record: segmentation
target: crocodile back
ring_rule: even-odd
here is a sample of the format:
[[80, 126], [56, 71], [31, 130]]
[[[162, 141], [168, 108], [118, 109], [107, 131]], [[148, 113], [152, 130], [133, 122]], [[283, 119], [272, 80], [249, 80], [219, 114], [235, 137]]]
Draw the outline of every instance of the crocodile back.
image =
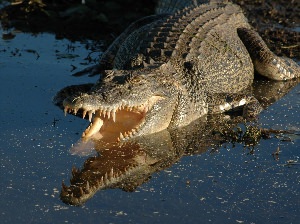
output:
[[[176, 12], [173, 14], [166, 14], [158, 19], [137, 29], [129, 35], [119, 48], [114, 61], [114, 68], [119, 70], [126, 69], [142, 69], [147, 64], [151, 66], [159, 66], [167, 63], [178, 73], [177, 80], [182, 80], [188, 85], [188, 89], [195, 88], [203, 88], [203, 85], [207, 86], [207, 91], [214, 92], [238, 92], [246, 87], [253, 78], [253, 66], [251, 60], [247, 51], [237, 34], [237, 27], [250, 27], [239, 6], [233, 4], [210, 3], [197, 6], [192, 5]], [[202, 80], [202, 83], [195, 85], [194, 80]]]
[[177, 11], [184, 9], [186, 7], [195, 7], [201, 4], [212, 2], [217, 2], [221, 3], [225, 1], [223, 0], [159, 0], [157, 4], [156, 10], [156, 14], [163, 14], [168, 13], [173, 14]]
[[189, 7], [185, 7], [181, 10], [179, 10], [172, 14], [160, 14], [166, 16], [140, 27], [129, 34], [119, 47], [115, 58], [113, 67], [116, 69], [137, 69], [143, 67], [143, 62], [149, 63], [154, 62], [159, 65], [168, 62], [176, 50], [175, 48], [183, 39], [181, 37], [186, 27], [191, 27], [190, 23], [197, 18], [205, 15], [203, 23], [204, 22], [214, 19], [224, 12], [220, 10], [218, 14], [212, 12], [221, 6], [214, 4], [202, 4], [198, 6], [190, 5]]

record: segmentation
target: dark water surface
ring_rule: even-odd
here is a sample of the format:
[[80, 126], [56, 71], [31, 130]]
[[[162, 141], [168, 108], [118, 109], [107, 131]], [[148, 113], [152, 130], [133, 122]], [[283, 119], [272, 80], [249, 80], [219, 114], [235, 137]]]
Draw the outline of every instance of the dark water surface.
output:
[[[65, 117], [62, 111], [52, 104], [51, 100], [57, 90], [68, 85], [90, 82], [94, 82], [96, 78], [83, 77], [77, 78], [70, 76], [72, 65], [78, 65], [88, 53], [82, 43], [71, 43], [66, 40], [55, 40], [54, 35], [42, 34], [35, 36], [19, 33], [13, 40], [0, 40], [0, 76], [1, 80], [0, 123], [0, 163], [1, 167], [0, 198], [0, 223], [169, 223], [300, 223], [300, 144], [299, 135], [284, 135], [261, 141], [252, 154], [239, 143], [234, 147], [230, 144], [225, 145], [214, 153], [207, 152], [192, 156], [186, 156], [166, 170], [153, 174], [151, 180], [137, 188], [136, 192], [130, 193], [119, 190], [108, 190], [100, 191], [82, 206], [77, 207], [64, 204], [59, 197], [62, 181], [69, 182], [72, 165], [81, 166], [88, 157], [73, 155], [69, 152], [69, 147], [80, 138], [80, 133], [88, 126], [88, 121], [69, 115]], [[300, 131], [300, 84], [286, 96], [261, 113], [259, 121], [263, 127], [294, 130]], [[272, 155], [279, 145], [281, 152], [277, 161]], [[67, 50], [70, 44], [74, 47], [74, 51]]]

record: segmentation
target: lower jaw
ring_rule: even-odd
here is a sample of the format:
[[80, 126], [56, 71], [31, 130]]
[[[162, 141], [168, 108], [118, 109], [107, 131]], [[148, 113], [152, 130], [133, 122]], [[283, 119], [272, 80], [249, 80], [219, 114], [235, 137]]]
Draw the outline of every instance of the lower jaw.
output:
[[138, 127], [144, 122], [145, 116], [144, 114], [138, 114], [140, 115], [135, 114], [135, 116], [128, 117], [126, 116], [120, 118], [115, 121], [101, 117], [96, 116], [85, 131], [83, 132], [82, 137], [82, 141], [88, 141], [89, 139], [96, 140], [100, 140], [107, 143], [112, 142], [119, 142], [123, 140], [132, 138], [132, 137], [136, 136]]
[[[102, 122], [99, 122], [101, 125], [98, 124], [93, 122], [91, 129], [85, 131], [81, 139], [73, 145], [72, 146], [70, 150], [71, 154], [81, 156], [87, 156], [95, 153], [95, 151], [100, 151], [104, 149], [109, 149], [115, 147], [120, 147], [120, 142], [123, 142], [126, 138], [120, 139], [120, 133], [116, 132], [112, 132], [104, 131], [101, 130], [102, 128], [103, 121], [100, 119]], [[98, 129], [95, 125], [99, 125]], [[130, 139], [127, 136], [126, 140]]]

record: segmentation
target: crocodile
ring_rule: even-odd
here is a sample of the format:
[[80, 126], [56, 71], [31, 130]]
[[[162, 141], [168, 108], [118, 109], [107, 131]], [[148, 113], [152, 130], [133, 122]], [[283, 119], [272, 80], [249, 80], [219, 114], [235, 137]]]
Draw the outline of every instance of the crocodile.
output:
[[[63, 181], [59, 198], [66, 204], [79, 206], [85, 203], [89, 200], [99, 191], [107, 189], [121, 189], [127, 192], [134, 192], [136, 188], [150, 180], [153, 174], [166, 169], [170, 167], [184, 156], [198, 155], [204, 153], [208, 150], [214, 151], [218, 151], [221, 145], [225, 143], [240, 143], [251, 151], [260, 139], [264, 137], [263, 131], [255, 122], [252, 124], [244, 123], [244, 119], [241, 115], [220, 113], [220, 114], [205, 115], [186, 126], [175, 129], [166, 129], [160, 132], [136, 137], [120, 143], [112, 143], [104, 147], [102, 141], [90, 139], [93, 144], [93, 148], [97, 153], [87, 158], [81, 168], [72, 167], [72, 174], [69, 187]], [[299, 80], [294, 79], [283, 82], [278, 82], [266, 80], [255, 80], [253, 90], [253, 94], [259, 101], [263, 108], [266, 108], [278, 100], [282, 97], [298, 84]], [[81, 155], [87, 150], [85, 142], [81, 142], [82, 146], [76, 146], [72, 147], [72, 154]], [[239, 126], [245, 129], [243, 134], [238, 130]], [[266, 129], [265, 136], [267, 137], [271, 133]], [[286, 132], [275, 130], [277, 134]]]
[[244, 117], [255, 117], [262, 109], [251, 91], [255, 71], [261, 75], [273, 80], [283, 80], [294, 79], [300, 76], [300, 69], [298, 64], [290, 58], [280, 57], [271, 52], [260, 36], [249, 24], [240, 7], [230, 2], [213, 0], [208, 2], [192, 0], [177, 1], [173, 0], [160, 0], [156, 10], [156, 14], [140, 19], [129, 26], [108, 48], [103, 54], [98, 65], [78, 73], [80, 75], [87, 72], [101, 74], [97, 82], [93, 84], [74, 85], [66, 87], [59, 91], [54, 98], [54, 103], [64, 109], [65, 113], [72, 113], [89, 119], [90, 124], [82, 134], [82, 139], [100, 139], [105, 142], [122, 142], [137, 137], [152, 134], [167, 129], [172, 129], [182, 127], [207, 114], [217, 114], [236, 109], [242, 108]]

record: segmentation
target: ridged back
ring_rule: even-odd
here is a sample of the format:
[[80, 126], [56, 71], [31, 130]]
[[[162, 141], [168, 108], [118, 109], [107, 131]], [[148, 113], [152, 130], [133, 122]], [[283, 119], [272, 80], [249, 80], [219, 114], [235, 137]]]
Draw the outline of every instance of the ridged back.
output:
[[157, 4], [156, 10], [156, 14], [161, 14], [168, 13], [172, 14], [179, 10], [181, 10], [185, 8], [186, 7], [194, 7], [205, 3], [216, 2], [221, 3], [225, 1], [223, 0], [159, 0]]
[[[203, 18], [203, 24], [212, 19], [213, 19], [223, 13], [222, 9], [217, 13], [211, 13], [211, 11], [220, 7], [215, 4], [200, 4], [202, 5], [185, 7], [181, 10], [175, 12], [174, 14], [168, 15], [164, 18], [142, 27], [129, 35], [118, 51], [114, 66], [117, 69], [122, 69], [130, 67], [129, 63], [137, 60], [130, 57], [142, 53], [144, 61], [154, 61], [158, 64], [167, 63], [178, 48], [179, 44], [186, 40], [180, 38], [187, 27], [191, 27], [191, 22], [198, 18]], [[133, 69], [138, 67], [133, 67]]]

